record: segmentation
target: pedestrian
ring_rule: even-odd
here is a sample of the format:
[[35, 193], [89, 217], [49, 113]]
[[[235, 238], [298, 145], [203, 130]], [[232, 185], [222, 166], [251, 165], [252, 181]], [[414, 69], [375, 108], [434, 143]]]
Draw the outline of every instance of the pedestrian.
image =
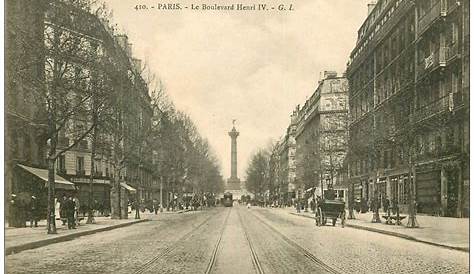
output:
[[153, 207], [155, 215], [158, 213], [159, 207], [158, 201], [155, 199], [153, 199]]
[[29, 215], [30, 223], [30, 227], [32, 228], [34, 223], [34, 227], [38, 227], [38, 202], [36, 197], [35, 196], [31, 196], [30, 210]]
[[59, 211], [61, 222], [62, 220], [62, 225], [65, 226], [67, 221], [67, 216], [65, 208], [65, 203], [66, 205], [67, 198], [65, 194], [64, 193], [60, 201], [60, 213]]
[[383, 201], [383, 208], [384, 212], [386, 212], [387, 214], [390, 204], [390, 202], [388, 198], [386, 196]]
[[17, 195], [12, 193], [10, 199], [10, 211], [9, 218], [8, 222], [10, 227], [26, 227], [25, 223], [26, 223], [24, 219], [22, 217], [22, 213], [23, 209], [21, 207], [21, 203]]
[[70, 196], [64, 203], [63, 208], [66, 215], [68, 227], [68, 229], [76, 229], [75, 224], [74, 211], [75, 213], [75, 204], [73, 198]]
[[74, 211], [75, 225], [76, 223], [79, 227], [79, 218], [80, 206], [80, 202], [77, 196], [75, 194], [73, 198], [74, 206]]

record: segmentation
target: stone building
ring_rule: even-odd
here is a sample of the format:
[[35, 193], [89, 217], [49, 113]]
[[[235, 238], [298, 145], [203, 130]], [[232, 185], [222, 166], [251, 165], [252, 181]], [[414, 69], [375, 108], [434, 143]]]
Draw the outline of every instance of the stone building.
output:
[[328, 184], [332, 184], [337, 191], [338, 197], [345, 199], [347, 188], [344, 181], [345, 165], [345, 160], [347, 152], [347, 134], [348, 130], [347, 119], [348, 107], [347, 98], [348, 88], [347, 79], [343, 76], [339, 76], [334, 72], [325, 71], [323, 77], [319, 82], [317, 89], [305, 103], [303, 107], [297, 107], [295, 120], [296, 128], [295, 133], [296, 151], [296, 176], [297, 186], [301, 193], [305, 190], [313, 188], [318, 189], [316, 195], [322, 195], [322, 189], [326, 190]]
[[5, 7], [5, 21], [8, 26], [5, 30], [5, 67], [5, 91], [4, 95], [5, 105], [4, 149], [5, 147], [4, 164], [5, 174], [4, 179], [5, 201], [5, 214], [6, 220], [10, 226], [25, 226], [26, 215], [16, 221], [11, 211], [11, 194], [17, 194], [23, 192], [27, 192], [31, 195], [39, 192], [38, 186], [42, 183], [34, 181], [34, 176], [28, 176], [17, 164], [37, 168], [45, 168], [45, 125], [41, 123], [40, 118], [42, 114], [40, 108], [29, 94], [37, 88], [31, 80], [44, 72], [41, 66], [41, 59], [37, 57], [37, 48], [41, 48], [42, 40], [42, 20], [43, 10], [34, 7], [33, 0], [7, 0]]
[[359, 29], [357, 43], [351, 54], [347, 69], [350, 89], [349, 96], [350, 114], [350, 180], [353, 185], [356, 199], [387, 199], [398, 204], [402, 211], [407, 210], [409, 196], [413, 194], [416, 198], [418, 212], [446, 216], [469, 216], [469, 171], [468, 167], [469, 145], [468, 131], [469, 123], [469, 73], [468, 68], [469, 58], [468, 1], [434, 0], [430, 1], [380, 0], [375, 4], [369, 4], [369, 15]]
[[277, 187], [281, 201], [288, 203], [291, 199], [296, 197], [296, 192], [295, 181], [296, 177], [295, 154], [296, 146], [294, 134], [296, 129], [294, 121], [297, 113], [293, 112], [291, 116], [291, 120], [286, 133], [276, 144], [271, 156], [275, 162], [275, 181], [274, 183]]
[[[48, 87], [52, 66], [61, 67], [67, 80], [62, 81], [63, 85], [74, 83], [63, 89], [69, 100], [63, 100], [66, 111], [68, 102], [73, 102], [81, 94], [89, 100], [83, 102], [84, 107], [68, 116], [57, 137], [57, 152], [61, 154], [56, 160], [56, 196], [77, 191], [82, 205], [87, 205], [91, 172], [93, 179], [93, 199], [98, 201], [103, 208], [110, 208], [111, 178], [119, 179], [124, 198], [138, 190], [138, 195], [130, 198], [144, 200], [151, 199], [153, 186], [158, 182], [154, 175], [151, 149], [146, 143], [149, 137], [153, 113], [147, 85], [141, 75], [141, 62], [132, 57], [130, 45], [125, 35], [116, 35], [106, 20], [79, 7], [81, 1], [55, 1], [38, 4], [34, 0], [9, 1], [7, 8], [7, 86], [6, 99], [7, 105], [6, 148], [6, 194], [17, 193], [23, 189], [32, 190], [32, 186], [41, 186], [37, 182], [46, 171], [46, 152], [49, 146], [47, 134], [48, 129], [46, 112], [39, 99], [46, 94], [39, 89]], [[77, 138], [89, 129], [92, 122], [92, 105], [99, 100], [108, 100], [104, 116], [115, 116], [122, 129], [118, 147], [114, 147], [112, 132], [116, 129], [107, 121], [98, 121], [96, 143], [89, 134], [84, 138]], [[116, 178], [113, 156], [119, 149], [122, 155], [123, 165], [120, 178]], [[46, 189], [44, 185], [37, 189], [44, 203]], [[123, 211], [126, 216], [127, 199], [123, 199]], [[91, 161], [93, 143], [95, 154], [93, 167]], [[107, 98], [111, 93], [124, 95]]]

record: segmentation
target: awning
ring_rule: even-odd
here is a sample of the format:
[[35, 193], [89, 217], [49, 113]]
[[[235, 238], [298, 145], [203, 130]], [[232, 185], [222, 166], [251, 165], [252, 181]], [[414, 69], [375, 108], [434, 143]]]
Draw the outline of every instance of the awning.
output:
[[[71, 178], [71, 181], [76, 184], [78, 183], [81, 184], [88, 184], [90, 183], [90, 179], [88, 178]], [[110, 180], [98, 179], [93, 179], [93, 184], [102, 185], [109, 185], [110, 187]]]
[[137, 190], [124, 182], [121, 182], [120, 185], [124, 188], [131, 192], [131, 193], [135, 193], [136, 191]]
[[[47, 187], [48, 177], [48, 170], [46, 169], [42, 169], [30, 167], [19, 164], [17, 165], [45, 182], [45, 187]], [[55, 189], [74, 190], [76, 189], [75, 184], [55, 174]]]

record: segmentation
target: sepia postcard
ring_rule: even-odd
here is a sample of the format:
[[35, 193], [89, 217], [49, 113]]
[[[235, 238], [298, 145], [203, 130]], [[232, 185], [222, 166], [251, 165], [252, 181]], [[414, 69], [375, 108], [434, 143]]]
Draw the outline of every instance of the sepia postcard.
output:
[[13, 273], [371, 273], [470, 273], [470, 0], [6, 0], [4, 7], [4, 272]]

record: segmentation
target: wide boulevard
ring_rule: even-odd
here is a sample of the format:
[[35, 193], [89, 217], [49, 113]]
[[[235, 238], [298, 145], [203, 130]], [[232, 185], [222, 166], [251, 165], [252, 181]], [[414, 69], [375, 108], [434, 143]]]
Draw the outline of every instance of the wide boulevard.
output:
[[367, 231], [347, 227], [343, 228], [338, 224], [334, 226], [316, 227], [313, 220], [289, 214], [290, 209], [281, 209], [236, 206], [227, 208], [221, 207], [182, 213], [162, 213], [154, 216], [150, 221], [122, 228], [78, 238], [74, 240], [55, 244], [7, 256], [7, 265], [8, 273], [437, 273], [468, 273], [468, 253], [425, 244]]

